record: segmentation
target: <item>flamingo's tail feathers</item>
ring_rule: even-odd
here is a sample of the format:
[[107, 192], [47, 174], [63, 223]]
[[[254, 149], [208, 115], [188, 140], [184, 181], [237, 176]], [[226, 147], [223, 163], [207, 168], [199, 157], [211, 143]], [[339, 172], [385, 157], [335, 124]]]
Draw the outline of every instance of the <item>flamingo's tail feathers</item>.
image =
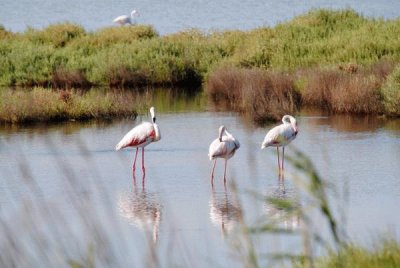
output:
[[268, 145], [265, 143], [264, 143], [261, 145], [261, 149], [263, 149], [267, 147]]
[[210, 154], [208, 154], [210, 161], [211, 161], [215, 158], [214, 155]]
[[117, 151], [123, 148], [123, 144], [119, 143], [118, 143], [115, 148], [116, 152]]

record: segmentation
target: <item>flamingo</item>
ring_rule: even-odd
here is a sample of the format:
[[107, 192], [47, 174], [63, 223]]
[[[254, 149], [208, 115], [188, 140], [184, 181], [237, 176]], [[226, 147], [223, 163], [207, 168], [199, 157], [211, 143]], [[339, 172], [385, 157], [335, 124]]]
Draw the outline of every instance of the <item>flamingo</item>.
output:
[[150, 107], [150, 111], [152, 122], [143, 122], [132, 129], [126, 134], [116, 146], [115, 149], [117, 151], [124, 148], [129, 147], [136, 148], [136, 152], [134, 160], [132, 169], [133, 171], [133, 175], [135, 175], [135, 169], [136, 161], [139, 149], [142, 148], [142, 165], [143, 177], [145, 176], [144, 157], [144, 147], [153, 142], [159, 141], [161, 138], [161, 134], [157, 124], [156, 123], [155, 111], [154, 107]]
[[[266, 135], [263, 142], [262, 141], [261, 150], [267, 147], [272, 146], [277, 148], [278, 158], [278, 163], [279, 175], [283, 174], [284, 168], [284, 149], [286, 145], [288, 145], [291, 141], [295, 139], [298, 133], [298, 129], [296, 120], [293, 116], [289, 115], [285, 115], [282, 119], [283, 124], [282, 124], [271, 129]], [[279, 154], [279, 147], [282, 147], [282, 164], [280, 163]]]
[[118, 24], [122, 26], [122, 25], [129, 24], [135, 24], [135, 15], [136, 15], [139, 13], [135, 10], [133, 10], [130, 16], [126, 15], [123, 15], [119, 16], [113, 20], [113, 22]]
[[211, 179], [211, 183], [213, 186], [214, 172], [217, 158], [224, 158], [225, 160], [224, 180], [224, 184], [226, 184], [226, 174], [227, 160], [231, 158], [235, 154], [236, 150], [240, 147], [240, 143], [227, 131], [226, 127], [222, 125], [219, 129], [219, 137], [212, 142], [209, 147], [209, 156], [210, 160], [215, 160], [212, 168]]

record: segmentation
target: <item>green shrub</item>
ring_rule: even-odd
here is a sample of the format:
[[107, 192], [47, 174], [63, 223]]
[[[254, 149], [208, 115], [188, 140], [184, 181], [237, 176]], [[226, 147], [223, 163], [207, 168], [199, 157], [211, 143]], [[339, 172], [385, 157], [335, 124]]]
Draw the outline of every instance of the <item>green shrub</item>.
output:
[[384, 104], [386, 112], [391, 115], [399, 116], [400, 114], [400, 64], [388, 77], [386, 82], [383, 86], [381, 91], [384, 99]]
[[13, 37], [14, 35], [13, 33], [6, 30], [3, 25], [0, 24], [0, 40]]
[[30, 28], [26, 31], [23, 37], [35, 43], [42, 44], [51, 44], [57, 47], [63, 47], [69, 42], [74, 39], [84, 35], [85, 31], [81, 26], [67, 22], [66, 23], [62, 23], [51, 25], [46, 28], [42, 30], [37, 30]]

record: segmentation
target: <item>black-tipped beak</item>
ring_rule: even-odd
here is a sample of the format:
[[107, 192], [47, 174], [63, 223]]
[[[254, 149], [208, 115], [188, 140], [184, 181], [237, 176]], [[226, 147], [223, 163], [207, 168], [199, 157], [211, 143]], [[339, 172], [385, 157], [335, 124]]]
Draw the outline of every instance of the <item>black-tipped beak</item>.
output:
[[156, 121], [156, 117], [153, 117], [153, 123], [157, 122]]

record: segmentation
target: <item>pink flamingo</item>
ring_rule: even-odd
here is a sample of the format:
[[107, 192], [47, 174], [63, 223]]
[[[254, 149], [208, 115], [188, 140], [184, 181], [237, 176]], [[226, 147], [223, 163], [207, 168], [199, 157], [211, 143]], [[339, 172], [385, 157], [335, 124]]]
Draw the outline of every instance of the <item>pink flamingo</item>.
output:
[[142, 148], [142, 165], [143, 177], [145, 176], [144, 157], [144, 147], [153, 142], [159, 141], [161, 138], [161, 134], [157, 124], [156, 123], [155, 111], [154, 107], [150, 107], [150, 111], [152, 122], [143, 122], [132, 129], [128, 132], [116, 146], [115, 148], [117, 151], [123, 148], [127, 147], [131, 147], [136, 148], [136, 152], [135, 157], [133, 164], [132, 171], [133, 169], [133, 175], [135, 175], [135, 166], [139, 148]]
[[235, 154], [236, 150], [240, 147], [240, 143], [226, 130], [225, 126], [220, 126], [219, 131], [219, 137], [212, 142], [209, 147], [209, 156], [210, 160], [214, 160], [211, 176], [211, 184], [213, 185], [214, 174], [214, 170], [216, 165], [216, 158], [223, 158], [225, 159], [224, 182], [225, 185], [226, 181], [226, 176], [227, 160], [231, 158]]
[[[293, 139], [295, 139], [298, 133], [298, 129], [296, 120], [293, 116], [285, 115], [282, 119], [283, 124], [282, 124], [271, 129], [266, 135], [263, 142], [262, 141], [261, 149], [271, 146], [276, 147], [277, 146], [279, 175], [283, 174], [284, 168], [284, 150], [285, 146], [289, 144]], [[279, 153], [279, 147], [283, 147], [282, 152], [282, 164], [280, 164]]]

